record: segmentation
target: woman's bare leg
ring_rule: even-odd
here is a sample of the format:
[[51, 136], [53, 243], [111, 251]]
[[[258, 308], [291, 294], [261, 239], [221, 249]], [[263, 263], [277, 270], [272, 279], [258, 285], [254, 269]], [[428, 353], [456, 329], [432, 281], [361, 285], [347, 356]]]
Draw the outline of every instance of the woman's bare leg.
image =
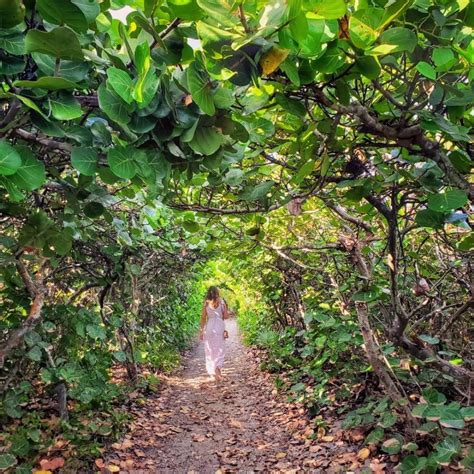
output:
[[220, 382], [222, 379], [221, 370], [220, 368], [216, 368], [215, 371], [215, 378], [217, 382]]

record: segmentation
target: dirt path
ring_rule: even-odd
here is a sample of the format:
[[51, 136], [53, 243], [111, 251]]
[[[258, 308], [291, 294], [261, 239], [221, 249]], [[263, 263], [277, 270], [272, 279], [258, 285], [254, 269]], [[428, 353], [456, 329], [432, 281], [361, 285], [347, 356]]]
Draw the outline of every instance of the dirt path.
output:
[[113, 445], [113, 451], [106, 455], [107, 464], [111, 463], [122, 468], [120, 472], [141, 473], [183, 473], [250, 472], [254, 471], [289, 472], [300, 470], [315, 472], [346, 472], [337, 460], [333, 470], [330, 465], [337, 458], [349, 454], [353, 461], [357, 454], [341, 441], [335, 443], [331, 436], [318, 441], [309, 439], [313, 433], [302, 409], [281, 400], [275, 400], [272, 394], [273, 387], [267, 375], [261, 372], [248, 351], [242, 346], [235, 321], [231, 320], [225, 322], [230, 336], [226, 343], [226, 361], [223, 373], [225, 381], [219, 385], [209, 381], [204, 365], [203, 344], [198, 344], [185, 361], [185, 366], [181, 373], [167, 379], [165, 388], [155, 397], [147, 399], [135, 411], [136, 417], [129, 433], [122, 442]]

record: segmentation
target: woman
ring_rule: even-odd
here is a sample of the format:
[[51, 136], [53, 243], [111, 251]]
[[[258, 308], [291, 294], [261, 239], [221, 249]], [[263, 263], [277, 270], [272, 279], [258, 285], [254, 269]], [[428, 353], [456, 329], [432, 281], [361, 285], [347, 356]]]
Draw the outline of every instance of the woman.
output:
[[224, 319], [228, 319], [228, 311], [226, 305], [220, 295], [217, 287], [211, 286], [207, 292], [203, 306], [201, 317], [201, 326], [200, 337], [204, 342], [205, 348], [206, 368], [209, 375], [214, 376], [217, 383], [222, 380], [221, 370], [224, 362], [224, 331], [225, 333]]

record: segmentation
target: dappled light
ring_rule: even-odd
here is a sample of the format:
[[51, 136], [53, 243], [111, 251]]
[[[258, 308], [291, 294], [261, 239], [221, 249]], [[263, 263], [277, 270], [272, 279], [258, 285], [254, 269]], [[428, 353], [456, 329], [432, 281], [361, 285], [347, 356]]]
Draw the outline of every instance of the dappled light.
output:
[[7, 474], [140, 473], [329, 472], [427, 474], [474, 471], [474, 450], [472, 445], [474, 360], [472, 348], [473, 280], [473, 206], [474, 2], [463, 0], [54, 0], [0, 0], [0, 471]]

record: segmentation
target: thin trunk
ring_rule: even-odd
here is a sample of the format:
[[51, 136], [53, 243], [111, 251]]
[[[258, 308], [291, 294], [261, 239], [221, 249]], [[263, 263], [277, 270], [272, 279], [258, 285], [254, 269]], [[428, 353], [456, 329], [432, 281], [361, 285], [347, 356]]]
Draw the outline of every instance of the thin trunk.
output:
[[406, 420], [413, 432], [417, 423], [408, 406], [400, 402], [404, 399], [404, 395], [401, 393], [396, 384], [388, 372], [381, 358], [381, 351], [373, 336], [373, 331], [370, 325], [366, 303], [356, 303], [356, 307], [359, 325], [364, 341], [364, 345], [368, 360], [377, 376], [384, 387], [388, 396], [401, 410], [405, 416]]

